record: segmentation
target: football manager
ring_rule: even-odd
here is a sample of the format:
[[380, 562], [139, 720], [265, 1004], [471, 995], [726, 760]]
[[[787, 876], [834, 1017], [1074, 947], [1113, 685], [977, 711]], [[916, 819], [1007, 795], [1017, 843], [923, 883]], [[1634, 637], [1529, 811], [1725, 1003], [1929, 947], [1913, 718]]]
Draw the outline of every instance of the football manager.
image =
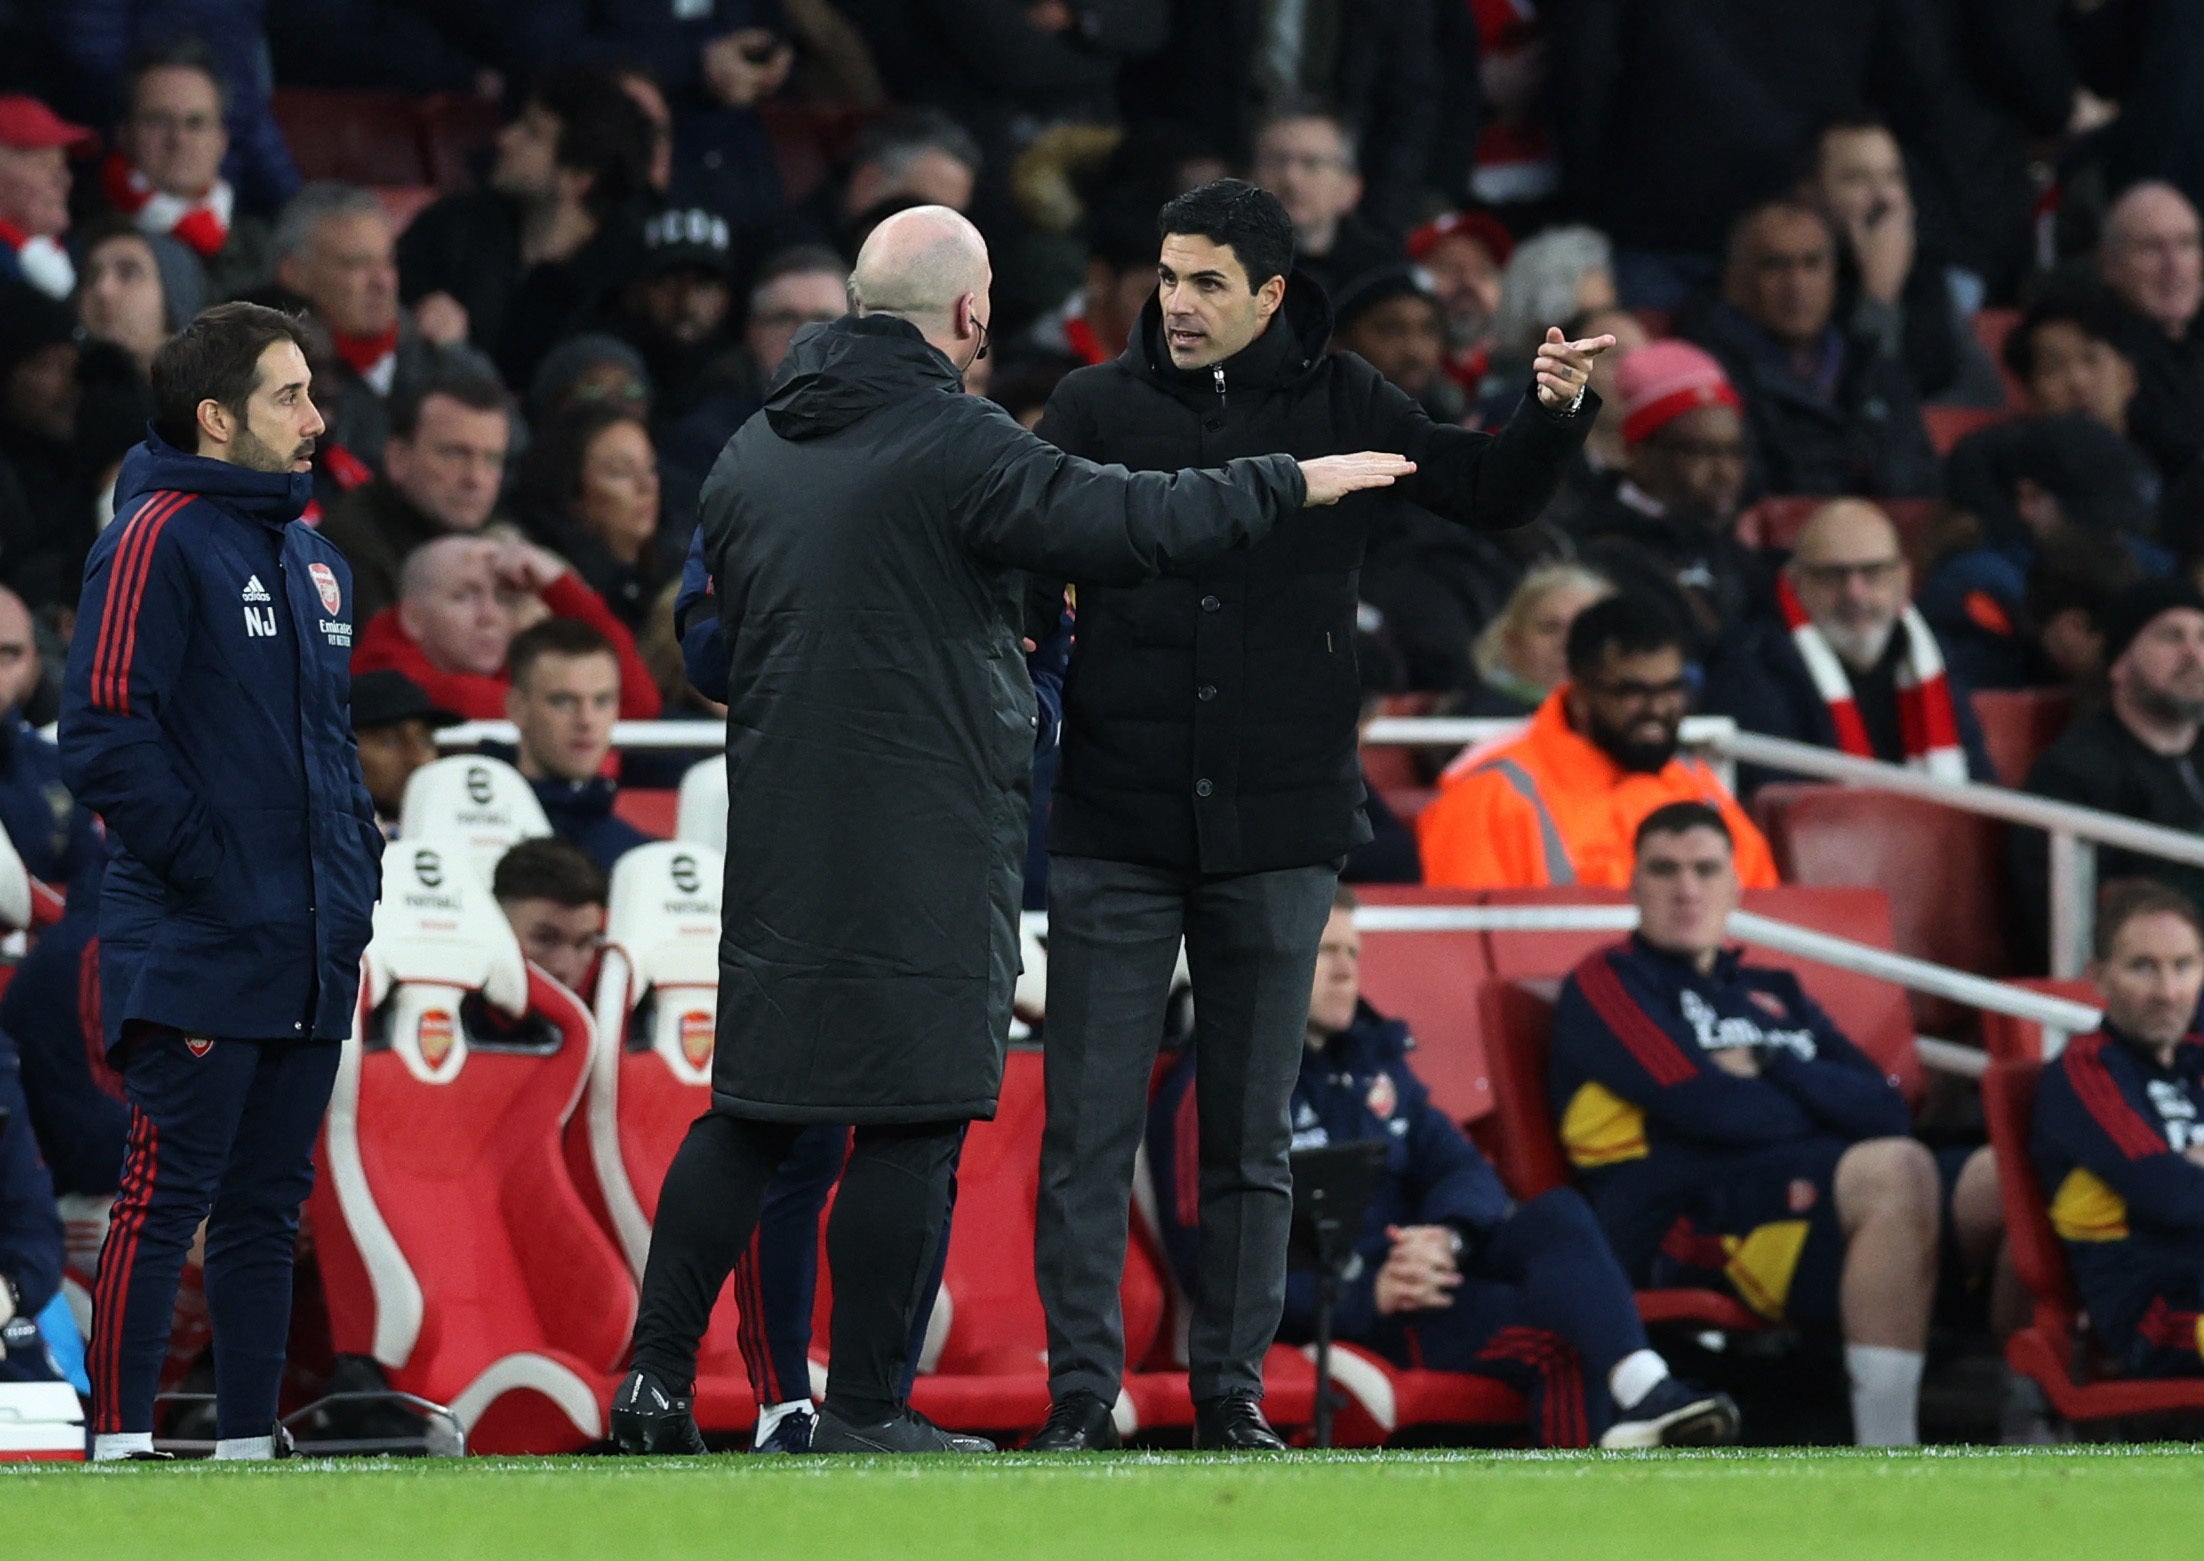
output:
[[690, 1406], [697, 1347], [714, 1301], [751, 1236], [765, 1188], [805, 1124], [855, 1123], [854, 1143], [826, 1239], [835, 1281], [831, 1369], [813, 1450], [871, 1452], [988, 1450], [987, 1442], [945, 1434], [909, 1409], [897, 1386], [914, 1314], [943, 1231], [965, 1125], [995, 1112], [1011, 1006], [1036, 710], [1020, 642], [1022, 571], [1126, 586], [1260, 539], [1286, 514], [1412, 473], [1413, 462], [1388, 454], [1239, 458], [1219, 470], [1135, 474], [1065, 455], [962, 387], [962, 375], [987, 347], [991, 268], [977, 229], [945, 207], [919, 207], [888, 219], [866, 240], [849, 285], [854, 314], [800, 334], [763, 407], [731, 440], [704, 487], [700, 524], [730, 658], [728, 836], [713, 1107], [693, 1125], [666, 1178], [643, 1286], [633, 1371], [614, 1399], [613, 1433], [626, 1451], [702, 1451]]

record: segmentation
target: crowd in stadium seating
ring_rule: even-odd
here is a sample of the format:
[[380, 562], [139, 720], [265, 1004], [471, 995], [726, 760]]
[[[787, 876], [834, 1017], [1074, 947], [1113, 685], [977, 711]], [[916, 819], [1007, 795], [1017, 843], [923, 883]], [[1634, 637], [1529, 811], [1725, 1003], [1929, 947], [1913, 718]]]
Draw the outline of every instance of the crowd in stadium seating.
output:
[[[646, 0], [603, 6], [367, 0], [181, 0], [151, 9], [47, 1], [0, 9], [0, 821], [34, 879], [80, 885], [98, 872], [94, 821], [68, 797], [46, 739], [85, 559], [151, 413], [154, 352], [205, 304], [248, 297], [304, 316], [321, 412], [310, 517], [353, 563], [354, 718], [369, 788], [388, 832], [444, 725], [511, 719], [516, 765], [555, 831], [605, 871], [650, 834], [624, 794], [668, 789], [693, 757], [614, 752], [611, 723], [722, 712], [693, 655], [711, 600], [691, 547], [699, 488], [803, 328], [841, 315], [850, 260], [879, 220], [921, 202], [967, 210], [990, 238], [998, 312], [967, 384], [1048, 437], [1057, 381], [1134, 346], [1156, 286], [1157, 207], [1215, 176], [1240, 172], [1280, 197], [1298, 246], [1281, 321], [1311, 354], [1355, 352], [1439, 423], [1498, 430], [1519, 402], [1545, 329], [1618, 338], [1592, 380], [1606, 407], [1555, 501], [1520, 530], [1470, 530], [1436, 468], [1373, 526], [1355, 626], [1364, 709], [1528, 719], [1523, 731], [1437, 766], [1366, 748], [1373, 839], [1350, 856], [1347, 877], [1479, 889], [1632, 884], [1646, 818], [1700, 805], [1742, 885], [1771, 886], [1793, 863], [1767, 812], [1787, 775], [1745, 765], [1732, 794], [1680, 738], [1692, 712], [1950, 781], [1994, 781], [2196, 834], [2204, 822], [2204, 27], [2187, 8], [2138, 0], [1770, 5], [1767, 0], [1117, 0]], [[112, 1081], [84, 1072], [75, 966], [96, 956], [85, 912], [44, 933], [1, 1010], [58, 1192], [111, 1193]], [[1745, 1084], [1814, 1122], [1816, 1220], [1852, 1231], [1846, 1157], [1907, 1138], [1899, 1099], [1827, 1114], [1782, 1044]], [[2041, 838], [2019, 829], [1981, 867], [2011, 886], [2008, 973], [2043, 969], [2047, 867]], [[531, 958], [580, 978], [603, 896], [501, 895]], [[1651, 942], [1596, 977], [1613, 1002], [1660, 1004], [1735, 975]], [[1632, 1096], [1565, 1037], [1563, 1131], [1603, 1221], [1618, 1117], [1585, 1158], [1583, 1090]], [[1941, 1217], [1927, 1157], [1893, 1150], [1873, 1175], [1917, 1236]], [[2060, 720], [2011, 760], [1977, 712], [2015, 690]], [[1607, 1222], [1635, 1282], [1682, 1249]], [[2197, 872], [2108, 852], [2100, 876], [2148, 875], [2204, 899]], [[1718, 1071], [1761, 989], [1742, 990], [1705, 1053]], [[1366, 1011], [1330, 1033], [1384, 1052]], [[1669, 1127], [1650, 1098], [1632, 1106], [1645, 1143]], [[1608, 1011], [1589, 990], [1564, 1010], [1580, 1030]], [[1861, 1414], [1901, 1440], [1890, 1389]], [[1061, 675], [1062, 643], [1037, 652], [1036, 680]], [[1868, 1377], [1917, 1382], [1917, 1357]]]

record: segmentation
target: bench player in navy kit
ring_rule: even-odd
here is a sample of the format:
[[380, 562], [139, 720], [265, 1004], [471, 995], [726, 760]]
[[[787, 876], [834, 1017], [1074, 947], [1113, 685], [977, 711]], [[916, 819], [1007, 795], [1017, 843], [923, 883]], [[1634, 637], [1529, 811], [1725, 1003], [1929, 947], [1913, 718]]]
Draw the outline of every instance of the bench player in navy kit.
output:
[[198, 1224], [206, 1219], [205, 1277], [215, 1343], [218, 1458], [272, 1456], [300, 1207], [312, 1183], [312, 1150], [351, 1020], [378, 881], [381, 841], [350, 726], [351, 573], [340, 552], [299, 519], [311, 492], [310, 458], [321, 430], [298, 324], [274, 309], [230, 303], [206, 311], [162, 348], [152, 364], [156, 425], [123, 462], [115, 520], [91, 550], [66, 673], [60, 735], [65, 778], [81, 802], [105, 818], [110, 848], [98, 908], [104, 1040], [132, 1106], [127, 1155], [96, 1282], [91, 1353], [94, 1457], [151, 1456], [155, 1388], [180, 1271]]

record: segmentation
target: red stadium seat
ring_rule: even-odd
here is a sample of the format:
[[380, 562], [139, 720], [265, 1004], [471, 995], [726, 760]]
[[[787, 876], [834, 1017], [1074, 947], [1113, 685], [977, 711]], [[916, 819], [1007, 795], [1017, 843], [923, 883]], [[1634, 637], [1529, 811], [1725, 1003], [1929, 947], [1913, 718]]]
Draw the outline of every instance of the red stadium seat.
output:
[[2012, 409], [2024, 408], [2028, 401], [2026, 389], [2007, 369], [2003, 357], [2005, 343], [2020, 316], [2020, 311], [2009, 308], [1984, 308], [1976, 313], [1972, 321], [1974, 334], [1997, 368], [2006, 393], [2006, 406]]
[[374, 187], [372, 193], [376, 196], [390, 220], [394, 232], [402, 233], [416, 215], [435, 199], [438, 192], [429, 185], [386, 185]]
[[502, 119], [497, 101], [469, 94], [440, 93], [419, 100], [417, 108], [420, 143], [429, 178], [440, 194], [471, 189], [477, 181], [476, 161], [492, 149]]
[[[1981, 1036], [1984, 1049], [1992, 1060], [2037, 1063], [2053, 1060], [2045, 1056], [2043, 1026], [2013, 1016], [1986, 1012], [1981, 1016]], [[2095, 1006], [2101, 1005], [2101, 998], [2093, 983], [2079, 979], [2030, 978], [2012, 983], [2022, 988]]]
[[[395, 1387], [451, 1406], [478, 1452], [570, 1452], [603, 1438], [609, 1401], [634, 1320], [637, 1293], [625, 1261], [591, 1215], [568, 1175], [559, 1136], [589, 1067], [593, 1027], [580, 999], [525, 963], [502, 915], [449, 848], [414, 839], [388, 852], [357, 1028], [346, 1045], [318, 1156], [322, 1170], [310, 1202], [335, 1349], [380, 1360]], [[476, 997], [493, 1014], [479, 1034], [461, 1006]]]
[[[1890, 897], [1896, 948], [1901, 952], [1980, 975], [2001, 977], [2013, 971], [2007, 940], [2002, 825], [1997, 821], [1945, 808], [1930, 801], [1869, 788], [1776, 784], [1761, 788], [1753, 805], [1785, 881], [1805, 885], [1864, 885], [1882, 888]], [[1955, 1033], [1971, 1023], [1971, 1010], [1925, 996], [1913, 1002], [1917, 1023], [1929, 1033]]]
[[2022, 787], [2035, 762], [2064, 731], [2073, 717], [2073, 697], [2064, 689], [1976, 690], [1970, 696], [1998, 784], [2014, 788]]
[[414, 98], [402, 93], [358, 90], [278, 88], [271, 95], [271, 109], [303, 176], [310, 180], [333, 180], [369, 186], [415, 186], [435, 183], [433, 172], [425, 163]]
[[1939, 456], [1948, 456], [1953, 448], [1968, 435], [2004, 420], [2008, 414], [2001, 409], [1930, 405], [1922, 408], [1923, 420], [1932, 445]]
[[[1417, 1043], [1412, 1065], [1438, 1104], [1457, 1122], [1467, 1123], [1486, 1116], [1493, 1108], [1492, 1088], [1487, 1073], [1476, 994], [1489, 968], [1481, 932], [1365, 932], [1360, 963], [1364, 996], [1381, 1012], [1408, 1023]], [[1472, 905], [1479, 900], [1478, 892], [1391, 886], [1366, 886], [1358, 891], [1364, 905]]]
[[615, 815], [657, 840], [673, 840], [677, 832], [678, 792], [674, 790], [623, 787], [616, 793], [614, 811]]
[[2096, 1358], [2066, 1256], [2052, 1225], [2028, 1150], [2036, 1088], [2044, 1065], [2040, 1061], [1994, 1060], [1983, 1081], [1982, 1098], [1999, 1177], [2009, 1252], [2016, 1271], [2035, 1301], [2032, 1321], [2007, 1339], [2007, 1358], [2012, 1368], [2038, 1382], [2055, 1411], [2067, 1420], [2082, 1423], [2132, 1416], [2204, 1411], [2204, 1380], [2110, 1379]]
[[[1495, 978], [1481, 993], [1495, 1085], [1500, 1148], [1496, 1163], [1517, 1198], [1527, 1199], [1572, 1182], [1548, 1095], [1554, 1001], [1537, 984]], [[1647, 1324], [1686, 1324], [1733, 1331], [1760, 1331], [1769, 1324], [1729, 1296], [1709, 1289], [1639, 1290], [1638, 1307]]]

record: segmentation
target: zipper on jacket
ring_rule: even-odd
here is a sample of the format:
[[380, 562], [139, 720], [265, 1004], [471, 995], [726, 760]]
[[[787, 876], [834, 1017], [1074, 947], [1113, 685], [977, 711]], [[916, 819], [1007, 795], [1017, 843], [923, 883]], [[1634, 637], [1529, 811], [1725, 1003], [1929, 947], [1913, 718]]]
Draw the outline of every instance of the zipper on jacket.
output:
[[1221, 364], [1213, 365], [1214, 388], [1220, 404], [1220, 410], [1228, 410], [1227, 388], [1225, 372]]

